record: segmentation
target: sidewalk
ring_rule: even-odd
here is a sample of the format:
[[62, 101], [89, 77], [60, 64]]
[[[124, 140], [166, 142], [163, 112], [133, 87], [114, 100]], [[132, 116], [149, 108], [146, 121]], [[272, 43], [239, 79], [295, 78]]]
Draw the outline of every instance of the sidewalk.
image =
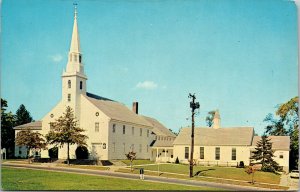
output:
[[278, 185], [288, 187], [290, 188], [288, 190], [294, 191], [298, 191], [299, 189], [299, 179], [291, 178], [290, 178], [289, 174], [282, 174], [280, 182], [280, 184]]

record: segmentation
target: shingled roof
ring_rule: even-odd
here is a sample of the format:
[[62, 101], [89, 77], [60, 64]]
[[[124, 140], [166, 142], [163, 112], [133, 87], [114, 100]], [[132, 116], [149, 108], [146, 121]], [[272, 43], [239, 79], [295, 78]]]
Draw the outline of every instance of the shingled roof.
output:
[[[270, 141], [272, 144], [272, 149], [277, 150], [290, 150], [290, 137], [288, 136], [269, 136]], [[260, 139], [261, 141], [261, 136], [254, 136], [252, 144], [252, 146], [256, 146], [257, 143]]]
[[34, 121], [36, 122], [32, 122], [25, 124], [14, 127], [15, 130], [19, 130], [28, 128], [34, 130], [41, 130], [42, 128], [42, 121]]
[[144, 126], [151, 127], [153, 126], [143, 118], [140, 116], [136, 114], [125, 106], [125, 105], [115, 101], [100, 99], [101, 98], [97, 99], [95, 97], [91, 97], [85, 96], [89, 101], [106, 115], [112, 119], [115, 120], [131, 123]]
[[142, 116], [145, 120], [149, 122], [153, 127], [152, 132], [156, 134], [157, 135], [173, 137], [175, 137], [177, 136], [173, 133], [167, 128], [157, 120], [153, 118], [145, 116]]
[[[251, 146], [254, 133], [254, 128], [252, 127], [236, 127], [232, 128], [220, 128], [216, 129], [210, 128], [195, 128], [195, 145], [208, 146], [230, 146], [228, 145], [235, 146]], [[191, 128], [182, 128], [179, 134], [173, 143], [175, 145], [190, 145], [191, 141]]]

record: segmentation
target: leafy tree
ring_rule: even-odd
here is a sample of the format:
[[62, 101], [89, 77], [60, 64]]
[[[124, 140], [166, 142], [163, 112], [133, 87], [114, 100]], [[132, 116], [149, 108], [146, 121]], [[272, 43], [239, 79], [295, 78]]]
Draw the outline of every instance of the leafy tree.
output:
[[247, 174], [252, 175], [251, 184], [254, 184], [254, 174], [256, 170], [253, 166], [248, 166], [245, 171]]
[[26, 146], [27, 150], [27, 156], [30, 164], [30, 151], [33, 149], [44, 149], [46, 148], [46, 144], [44, 139], [40, 133], [32, 131], [31, 129], [27, 128], [28, 129], [21, 130], [21, 131], [17, 133], [16, 140], [16, 145], [21, 146]]
[[286, 136], [290, 136], [291, 143], [290, 144], [290, 168], [295, 169], [293, 168], [298, 168], [299, 150], [299, 116], [298, 112], [299, 104], [299, 97], [297, 96], [288, 101], [288, 102], [282, 104], [278, 106], [276, 113], [276, 118], [272, 115], [271, 114], [267, 115], [267, 116], [264, 121], [269, 123], [269, 124], [266, 128], [266, 132], [270, 134], [271, 135]]
[[51, 129], [47, 135], [45, 136], [49, 144], [53, 144], [56, 146], [64, 147], [62, 146], [67, 143], [67, 162], [69, 166], [69, 162], [70, 158], [69, 155], [69, 146], [75, 144], [76, 144], [80, 146], [86, 146], [86, 139], [89, 138], [85, 135], [81, 134], [84, 130], [78, 126], [78, 122], [75, 118], [73, 112], [73, 110], [68, 106], [66, 109], [65, 113], [56, 120], [51, 125]]
[[6, 108], [8, 107], [7, 102], [7, 101], [1, 98], [1, 146], [2, 148], [6, 148], [8, 158], [12, 158], [14, 155], [14, 149], [15, 143], [14, 145], [15, 139], [15, 135], [13, 127], [15, 126], [15, 117], [12, 112], [6, 112]]
[[133, 160], [137, 159], [136, 158], [136, 153], [132, 151], [131, 151], [127, 154], [125, 154], [127, 159], [131, 161], [130, 162], [131, 171], [133, 171], [132, 164], [133, 164]]
[[31, 116], [29, 111], [27, 111], [26, 107], [22, 104], [21, 104], [16, 112], [16, 126], [28, 123], [33, 121], [32, 117]]
[[214, 111], [209, 111], [206, 117], [206, 122], [208, 127], [211, 127], [213, 124], [213, 119], [216, 111], [212, 110]]
[[278, 168], [278, 163], [273, 160], [274, 154], [273, 156], [272, 144], [270, 141], [270, 140], [267, 135], [263, 135], [261, 138], [261, 140], [257, 142], [255, 150], [253, 153], [254, 153], [250, 158], [251, 160], [255, 160], [256, 165], [257, 164], [261, 164], [262, 165], [261, 170], [264, 171], [271, 172], [275, 172]]

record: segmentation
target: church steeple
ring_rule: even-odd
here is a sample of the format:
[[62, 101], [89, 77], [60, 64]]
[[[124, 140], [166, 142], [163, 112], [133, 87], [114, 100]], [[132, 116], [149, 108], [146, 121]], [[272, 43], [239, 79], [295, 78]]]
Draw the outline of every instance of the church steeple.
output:
[[63, 73], [62, 78], [62, 98], [65, 103], [66, 101], [66, 104], [74, 109], [76, 116], [78, 116], [80, 112], [79, 107], [80, 109], [80, 99], [81, 95], [85, 95], [86, 93], [86, 82], [87, 78], [84, 72], [84, 66], [82, 62], [82, 56], [80, 48], [80, 43], [79, 38], [77, 18], [77, 8], [75, 4], [74, 15], [74, 19], [72, 35], [70, 47], [66, 69]]
[[77, 9], [76, 5], [78, 4], [75, 4], [74, 11], [74, 19], [72, 37], [71, 42], [68, 59], [68, 62], [66, 70], [67, 73], [78, 73], [84, 76], [84, 69], [82, 61], [82, 55], [80, 51], [80, 42], [78, 30], [77, 15]]
[[70, 49], [70, 53], [74, 52], [75, 53], [80, 53], [80, 45], [79, 36], [77, 24], [77, 8], [75, 4], [74, 19], [73, 30], [71, 44]]

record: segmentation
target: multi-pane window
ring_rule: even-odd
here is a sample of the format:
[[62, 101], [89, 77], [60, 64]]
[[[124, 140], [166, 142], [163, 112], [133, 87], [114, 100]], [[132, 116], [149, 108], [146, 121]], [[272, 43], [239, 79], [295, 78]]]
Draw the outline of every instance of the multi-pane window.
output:
[[149, 130], [147, 128], [147, 137], [149, 137]]
[[185, 159], [189, 159], [189, 147], [185, 147]]
[[204, 147], [200, 147], [200, 159], [204, 159]]
[[68, 88], [71, 88], [71, 80], [68, 80]]
[[236, 148], [232, 148], [232, 160], [236, 160]]
[[134, 135], [134, 127], [132, 127], [132, 135]]
[[116, 131], [116, 124], [113, 124], [112, 131], [114, 134]]
[[142, 128], [140, 128], [140, 136], [142, 136]]
[[123, 134], [125, 134], [125, 125], [123, 125]]
[[96, 122], [95, 125], [95, 132], [99, 132], [99, 122]]
[[142, 144], [139, 144], [139, 151], [141, 154], [142, 150]]
[[71, 100], [71, 94], [68, 94], [68, 102], [72, 101]]
[[51, 131], [54, 127], [54, 123], [52, 122], [48, 123], [50, 124], [50, 129]]
[[216, 147], [215, 150], [215, 160], [220, 160], [220, 147]]

